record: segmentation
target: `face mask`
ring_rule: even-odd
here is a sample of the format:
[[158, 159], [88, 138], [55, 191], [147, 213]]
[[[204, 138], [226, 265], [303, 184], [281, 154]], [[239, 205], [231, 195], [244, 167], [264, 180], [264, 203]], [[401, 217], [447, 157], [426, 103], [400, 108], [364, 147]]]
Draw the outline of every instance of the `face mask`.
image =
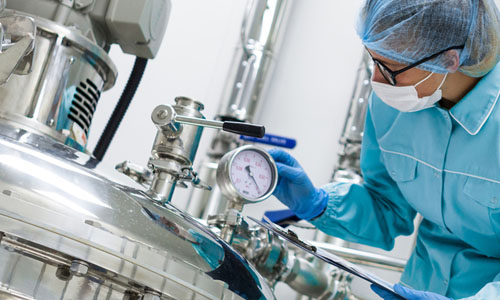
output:
[[374, 82], [372, 77], [371, 84], [376, 95], [386, 104], [402, 112], [413, 112], [432, 107], [437, 102], [442, 99], [442, 93], [441, 88], [447, 77], [447, 73], [435, 92], [429, 96], [421, 98], [418, 97], [418, 93], [416, 87], [426, 80], [431, 77], [434, 73], [431, 74], [413, 86], [394, 86], [387, 84], [376, 82]]

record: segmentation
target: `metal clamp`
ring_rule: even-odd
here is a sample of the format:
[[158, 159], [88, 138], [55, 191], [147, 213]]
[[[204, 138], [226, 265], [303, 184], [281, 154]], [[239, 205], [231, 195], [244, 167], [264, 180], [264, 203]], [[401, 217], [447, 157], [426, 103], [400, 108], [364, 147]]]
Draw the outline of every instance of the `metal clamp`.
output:
[[36, 26], [33, 19], [25, 16], [8, 15], [0, 18], [0, 85], [6, 83], [12, 74], [25, 75], [30, 73], [33, 61], [34, 42], [36, 33]]
[[198, 172], [194, 171], [192, 167], [187, 167], [182, 169], [182, 173], [179, 177], [178, 185], [180, 183], [184, 185], [183, 187], [187, 187], [184, 182], [191, 182], [191, 183], [193, 187], [210, 191], [212, 190], [212, 187], [205, 183], [198, 177]]
[[153, 177], [152, 172], [146, 168], [135, 164], [129, 161], [125, 161], [120, 163], [115, 166], [115, 169], [119, 172], [124, 174], [143, 186], [151, 184]]

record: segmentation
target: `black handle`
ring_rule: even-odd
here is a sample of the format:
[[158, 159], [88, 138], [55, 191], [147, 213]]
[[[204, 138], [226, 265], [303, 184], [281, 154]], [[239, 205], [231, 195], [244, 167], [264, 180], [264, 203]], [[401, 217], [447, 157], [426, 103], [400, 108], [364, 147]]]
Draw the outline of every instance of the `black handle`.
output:
[[265, 134], [265, 127], [261, 125], [250, 124], [248, 123], [229, 121], [225, 121], [222, 128], [225, 131], [238, 134], [260, 138], [262, 138]]

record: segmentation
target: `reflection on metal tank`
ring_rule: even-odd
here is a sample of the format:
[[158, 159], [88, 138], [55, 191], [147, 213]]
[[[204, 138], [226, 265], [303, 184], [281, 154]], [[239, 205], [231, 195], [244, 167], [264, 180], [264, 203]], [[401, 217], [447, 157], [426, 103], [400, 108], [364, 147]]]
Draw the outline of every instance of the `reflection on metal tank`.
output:
[[[30, 70], [27, 74], [13, 74], [6, 83], [0, 85], [0, 117], [26, 129], [49, 135], [63, 142], [81, 149], [85, 148], [90, 127], [95, 110], [102, 91], [110, 88], [114, 85], [117, 74], [116, 68], [105, 51], [80, 34], [56, 23], [48, 20], [13, 11], [5, 10], [12, 16], [5, 19], [14, 19], [13, 26], [19, 24], [21, 18], [32, 20], [36, 27], [34, 46], [34, 50], [22, 60], [20, 64], [29, 64]], [[2, 19], [2, 25], [6, 25]]]
[[161, 205], [153, 200], [143, 191], [119, 185], [99, 175], [91, 169], [85, 167], [92, 158], [52, 139], [0, 123], [0, 298], [15, 299], [239, 299], [274, 299], [272, 292], [262, 278], [244, 259], [210, 231], [189, 216], [169, 204]]

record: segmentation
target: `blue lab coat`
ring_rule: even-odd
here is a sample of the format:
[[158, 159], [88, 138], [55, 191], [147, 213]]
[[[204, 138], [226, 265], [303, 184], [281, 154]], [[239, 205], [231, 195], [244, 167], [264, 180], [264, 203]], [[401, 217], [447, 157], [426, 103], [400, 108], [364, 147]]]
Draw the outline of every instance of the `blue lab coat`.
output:
[[331, 183], [323, 187], [330, 195], [325, 213], [311, 222], [321, 230], [329, 234], [346, 240], [391, 250], [396, 236], [411, 234], [414, 230], [414, 219], [417, 212], [423, 216], [418, 232], [415, 248], [401, 278], [402, 283], [414, 289], [435, 292], [455, 299], [467, 297], [474, 299], [500, 299], [500, 81], [500, 63], [493, 70], [480, 80], [476, 86], [457, 104], [450, 111], [437, 106], [416, 112], [407, 113], [401, 112], [385, 104], [374, 93], [369, 102], [362, 147], [361, 166], [364, 178], [364, 184]]

